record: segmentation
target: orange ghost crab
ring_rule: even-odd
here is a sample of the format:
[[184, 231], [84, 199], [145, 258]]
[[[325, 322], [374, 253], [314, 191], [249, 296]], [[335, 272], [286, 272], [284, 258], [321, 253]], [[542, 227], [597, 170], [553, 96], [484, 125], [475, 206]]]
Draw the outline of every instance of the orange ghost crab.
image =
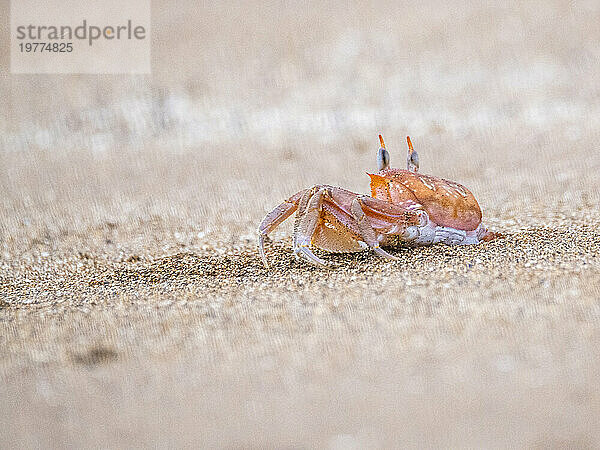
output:
[[269, 268], [264, 249], [264, 240], [266, 236], [296, 211], [293, 236], [293, 250], [296, 257], [300, 257], [317, 266], [327, 266], [326, 262], [311, 252], [311, 246], [335, 253], [355, 252], [370, 249], [386, 259], [395, 260], [399, 259], [385, 251], [382, 247], [393, 247], [427, 245], [442, 243], [449, 245], [463, 245], [476, 244], [494, 239], [499, 235], [488, 231], [481, 221], [482, 213], [477, 200], [467, 188], [455, 182], [438, 177], [419, 173], [419, 158], [408, 136], [407, 169], [396, 169], [389, 167], [390, 157], [380, 134], [380, 147], [377, 154], [378, 172], [370, 175], [371, 196], [359, 194], [335, 186], [319, 185], [297, 192], [266, 215], [259, 227], [259, 252], [264, 265]]

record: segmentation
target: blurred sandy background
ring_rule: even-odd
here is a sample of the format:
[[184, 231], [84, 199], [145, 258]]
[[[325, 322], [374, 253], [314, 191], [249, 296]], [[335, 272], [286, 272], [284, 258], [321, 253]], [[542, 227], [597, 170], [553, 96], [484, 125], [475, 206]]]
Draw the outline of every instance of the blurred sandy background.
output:
[[[153, 2], [152, 76], [10, 76], [7, 43], [8, 1], [1, 1], [0, 146], [0, 447], [266, 447], [283, 448], [480, 447], [584, 448], [600, 446], [600, 191], [600, 6], [599, 2], [382, 2], [336, 3], [254, 2]], [[451, 248], [443, 246], [395, 251], [402, 259], [392, 264], [369, 254], [324, 256], [338, 268], [319, 271], [291, 257], [290, 223], [274, 234], [267, 253], [275, 268], [266, 272], [257, 257], [255, 229], [265, 213], [290, 194], [318, 182], [368, 193], [367, 170], [374, 170], [378, 132], [385, 136], [395, 166], [403, 165], [407, 133], [420, 151], [422, 171], [454, 179], [470, 187], [483, 207], [485, 223], [507, 237], [480, 247]]]

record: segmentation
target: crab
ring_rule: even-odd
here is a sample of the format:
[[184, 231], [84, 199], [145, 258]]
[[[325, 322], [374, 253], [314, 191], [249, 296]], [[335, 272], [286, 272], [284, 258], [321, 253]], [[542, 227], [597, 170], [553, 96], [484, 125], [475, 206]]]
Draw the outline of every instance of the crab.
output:
[[407, 135], [408, 150], [406, 170], [390, 168], [390, 157], [381, 134], [379, 135], [380, 147], [377, 154], [378, 173], [369, 173], [371, 196], [358, 194], [342, 188], [328, 185], [316, 185], [296, 193], [280, 204], [265, 216], [258, 229], [259, 252], [265, 267], [269, 267], [264, 248], [265, 237], [296, 211], [293, 235], [293, 250], [296, 257], [323, 268], [328, 264], [311, 251], [311, 246], [333, 253], [355, 252], [370, 249], [383, 258], [394, 260], [399, 259], [381, 247], [399, 247], [422, 246], [443, 243], [450, 245], [468, 245], [486, 242], [499, 237], [498, 233], [491, 232], [483, 225], [481, 209], [473, 194], [461, 184], [438, 177], [419, 173], [419, 157]]

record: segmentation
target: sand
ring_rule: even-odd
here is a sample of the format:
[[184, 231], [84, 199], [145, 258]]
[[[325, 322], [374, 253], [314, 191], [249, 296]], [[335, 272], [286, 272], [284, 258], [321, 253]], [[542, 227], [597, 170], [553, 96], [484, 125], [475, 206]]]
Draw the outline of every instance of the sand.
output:
[[[422, 5], [356, 4], [348, 8], [331, 4], [281, 8], [260, 3], [204, 5], [183, 1], [180, 7], [153, 5], [153, 77], [12, 76], [4, 49], [1, 58], [0, 225], [0, 447], [232, 447], [313, 448], [466, 447], [596, 447], [600, 441], [600, 190], [599, 9], [595, 3], [548, 2], [499, 5], [428, 3]], [[420, 153], [422, 171], [458, 181], [470, 188], [479, 200], [487, 227], [506, 236], [481, 246], [395, 249], [396, 263], [366, 252], [348, 255], [317, 253], [334, 267], [322, 271], [292, 257], [290, 220], [274, 233], [267, 247], [270, 271], [259, 262], [255, 230], [265, 213], [297, 190], [322, 182], [368, 193], [368, 172], [375, 169], [379, 132], [385, 136], [393, 167], [403, 163], [407, 133]]]

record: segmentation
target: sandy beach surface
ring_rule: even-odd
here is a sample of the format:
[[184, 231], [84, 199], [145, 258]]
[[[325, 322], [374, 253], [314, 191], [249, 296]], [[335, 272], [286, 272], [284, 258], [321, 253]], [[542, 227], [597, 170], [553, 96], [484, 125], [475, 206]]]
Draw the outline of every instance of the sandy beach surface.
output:
[[[591, 448], [600, 446], [600, 7], [597, 2], [399, 3], [237, 3], [153, 2], [153, 76], [10, 75], [7, 48], [0, 55], [0, 448], [131, 448], [135, 447], [318, 448], [470, 447]], [[400, 260], [392, 263], [368, 252], [346, 255], [317, 253], [334, 267], [322, 271], [292, 257], [290, 220], [273, 233], [266, 252], [273, 267], [266, 271], [258, 257], [256, 229], [264, 214], [293, 192], [320, 182], [368, 194], [368, 172], [376, 169], [377, 134], [385, 136], [393, 167], [405, 163], [405, 135], [410, 134], [421, 158], [421, 171], [458, 181], [473, 190], [484, 212], [484, 223], [506, 236], [481, 246], [391, 249]]]

